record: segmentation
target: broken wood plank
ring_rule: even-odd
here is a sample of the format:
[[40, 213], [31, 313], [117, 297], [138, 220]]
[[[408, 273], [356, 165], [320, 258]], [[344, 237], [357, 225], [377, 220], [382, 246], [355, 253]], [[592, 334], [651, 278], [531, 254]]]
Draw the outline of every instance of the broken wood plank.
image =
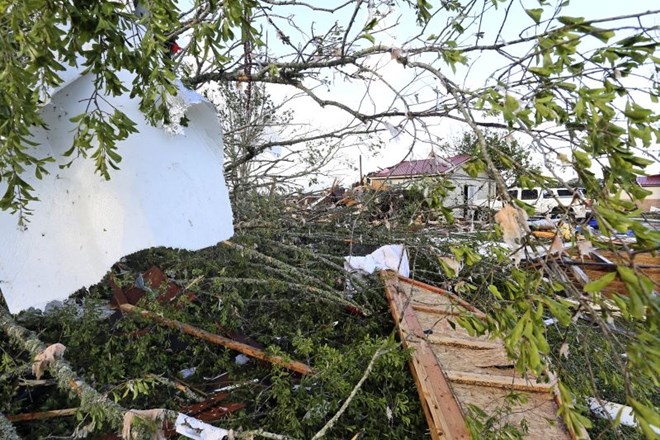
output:
[[459, 371], [444, 371], [449, 381], [463, 384], [478, 385], [490, 387], [502, 388], [520, 391], [536, 392], [551, 393], [555, 383], [540, 383], [533, 380], [522, 380], [518, 378], [503, 376], [488, 375]]
[[577, 280], [581, 287], [583, 287], [589, 283], [590, 279], [588, 275], [586, 274], [584, 270], [577, 266], [570, 266], [570, 269], [574, 276]]
[[170, 328], [176, 329], [184, 333], [198, 338], [239, 352], [251, 357], [281, 366], [292, 371], [302, 374], [309, 375], [313, 374], [314, 370], [309, 366], [301, 362], [295, 361], [290, 361], [280, 356], [270, 355], [259, 349], [254, 347], [204, 330], [182, 322], [166, 318], [153, 312], [128, 304], [121, 304], [119, 307], [122, 311], [138, 315], [144, 318], [150, 319]]
[[551, 239], [555, 237], [558, 233], [555, 231], [545, 231], [535, 230], [537, 231], [532, 231], [531, 234], [532, 235], [537, 238]]
[[41, 420], [75, 415], [79, 408], [66, 408], [68, 409], [55, 410], [39, 412], [29, 413], [20, 414], [6, 417], [11, 422], [19, 422], [37, 420]]
[[403, 301], [397, 290], [395, 275], [381, 272], [383, 278], [385, 282], [385, 290], [392, 315], [396, 323], [403, 345], [415, 349], [413, 357], [409, 363], [417, 388], [431, 434], [432, 439], [444, 439], [448, 440], [461, 439], [469, 439], [469, 434], [460, 405], [456, 399], [430, 346], [419, 323], [415, 317], [412, 307]]
[[[497, 343], [482, 336], [472, 336], [465, 330], [450, 322], [460, 309], [482, 319], [486, 316], [483, 312], [444, 290], [389, 273], [380, 273], [385, 282], [385, 293], [404, 345], [415, 350], [410, 366], [433, 439], [447, 439], [447, 420], [465, 420], [464, 411], [471, 412], [471, 405], [475, 404], [489, 415], [496, 415], [514, 424], [527, 423], [529, 430], [526, 438], [577, 439], [576, 435], [570, 432], [557, 414], [557, 395], [556, 378], [544, 384], [536, 381], [533, 376], [516, 372], [502, 342]], [[527, 396], [504, 415], [499, 415], [500, 402], [513, 391]], [[448, 401], [458, 403], [457, 418], [452, 418], [443, 407]], [[452, 395], [447, 396], [439, 384], [443, 384]], [[430, 362], [437, 366], [437, 371], [429, 367]], [[580, 438], [589, 438], [585, 432], [580, 434]]]
[[597, 250], [593, 250], [590, 252], [593, 257], [601, 262], [608, 264], [614, 264], [613, 262], [604, 256], [599, 252]]

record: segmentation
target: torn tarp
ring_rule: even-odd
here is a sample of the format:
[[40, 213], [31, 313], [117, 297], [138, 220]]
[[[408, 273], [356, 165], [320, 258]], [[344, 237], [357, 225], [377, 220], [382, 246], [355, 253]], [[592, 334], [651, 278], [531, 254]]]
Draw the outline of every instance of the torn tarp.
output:
[[352, 272], [358, 271], [370, 274], [377, 270], [393, 270], [406, 277], [409, 277], [409, 262], [406, 250], [403, 245], [385, 245], [368, 255], [363, 257], [359, 256], [349, 256], [345, 257], [344, 267], [347, 271]]

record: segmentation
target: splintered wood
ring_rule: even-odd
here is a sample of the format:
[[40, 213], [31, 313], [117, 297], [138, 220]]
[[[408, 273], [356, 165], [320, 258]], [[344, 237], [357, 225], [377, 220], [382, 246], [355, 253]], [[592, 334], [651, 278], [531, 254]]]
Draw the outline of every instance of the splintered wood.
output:
[[[515, 371], [501, 342], [483, 337], [472, 337], [461, 327], [450, 322], [460, 313], [471, 313], [479, 317], [484, 317], [482, 312], [449, 292], [390, 273], [383, 272], [386, 295], [403, 344], [414, 351], [410, 366], [429, 427], [432, 438], [445, 440], [468, 439], [470, 435], [466, 423], [466, 416], [471, 405], [477, 406], [490, 416], [501, 418], [500, 425], [505, 423], [524, 428], [520, 430], [530, 439], [574, 439], [557, 415], [558, 402], [554, 383], [537, 382], [531, 375], [522, 375]], [[510, 399], [514, 392], [518, 398]]]

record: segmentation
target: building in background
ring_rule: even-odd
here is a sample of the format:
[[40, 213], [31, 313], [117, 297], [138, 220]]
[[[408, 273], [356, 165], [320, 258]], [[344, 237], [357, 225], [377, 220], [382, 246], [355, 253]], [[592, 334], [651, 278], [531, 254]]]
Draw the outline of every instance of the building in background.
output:
[[496, 195], [495, 181], [484, 172], [480, 172], [476, 177], [471, 177], [463, 167], [473, 158], [467, 155], [459, 155], [443, 159], [432, 152], [428, 159], [403, 161], [395, 165], [376, 172], [371, 173], [365, 176], [367, 185], [375, 189], [385, 189], [392, 186], [409, 186], [429, 178], [441, 178], [448, 179], [455, 188], [444, 200], [444, 205], [450, 207], [461, 208], [461, 212], [467, 206], [472, 205], [474, 200], [492, 198]]
[[638, 205], [644, 212], [660, 210], [660, 174], [656, 174], [654, 175], [638, 177], [637, 182], [641, 186], [646, 190], [652, 193], [646, 197], [643, 202], [639, 202]]

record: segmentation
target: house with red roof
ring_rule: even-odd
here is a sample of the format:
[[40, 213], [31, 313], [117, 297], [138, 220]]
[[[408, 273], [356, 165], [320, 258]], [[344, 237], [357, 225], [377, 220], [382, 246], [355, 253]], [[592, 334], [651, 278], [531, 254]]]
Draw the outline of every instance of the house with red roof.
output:
[[366, 183], [373, 188], [386, 188], [392, 186], [408, 186], [419, 182], [424, 179], [434, 178], [441, 179], [449, 179], [455, 187], [454, 191], [445, 199], [445, 206], [460, 208], [470, 204], [473, 200], [490, 198], [495, 196], [495, 182], [484, 172], [479, 173], [476, 177], [472, 177], [465, 171], [464, 166], [473, 158], [468, 155], [458, 155], [451, 157], [443, 158], [432, 152], [427, 159], [402, 161], [397, 164], [366, 175]]
[[637, 177], [637, 183], [646, 190], [652, 193], [646, 197], [643, 202], [639, 203], [640, 208], [645, 211], [654, 211], [660, 208], [660, 174], [656, 174], [654, 175]]

